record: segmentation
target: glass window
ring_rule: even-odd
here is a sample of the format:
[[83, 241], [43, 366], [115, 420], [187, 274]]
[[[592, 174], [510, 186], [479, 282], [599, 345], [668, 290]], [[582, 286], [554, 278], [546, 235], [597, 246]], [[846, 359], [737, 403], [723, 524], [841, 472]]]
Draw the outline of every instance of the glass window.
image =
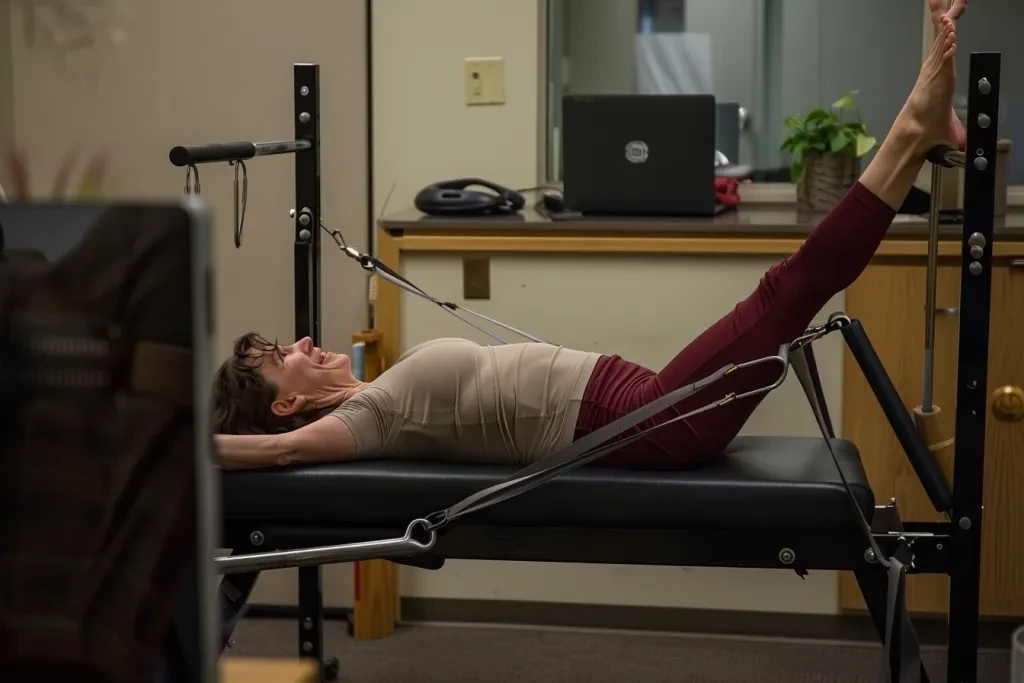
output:
[[[846, 110], [845, 117], [860, 115], [870, 135], [882, 140], [913, 85], [920, 69], [926, 0], [676, 0], [549, 0], [548, 177], [553, 182], [561, 179], [561, 98], [567, 94], [615, 94], [652, 92], [713, 92], [718, 102], [717, 143], [730, 162], [752, 167], [754, 182], [789, 182], [790, 156], [779, 148], [787, 133], [785, 118], [829, 105], [853, 91], [858, 111]], [[964, 22], [964, 48], [1003, 49], [1009, 58], [1010, 48], [991, 38], [990, 21], [977, 15], [1001, 12], [993, 6], [1006, 6], [1005, 12], [1020, 17], [1024, 9], [1008, 9], [1020, 0], [991, 0], [969, 7], [970, 20]], [[644, 63], [659, 59], [673, 59], [686, 76], [651, 84]], [[1008, 43], [1020, 21], [994, 20]]]

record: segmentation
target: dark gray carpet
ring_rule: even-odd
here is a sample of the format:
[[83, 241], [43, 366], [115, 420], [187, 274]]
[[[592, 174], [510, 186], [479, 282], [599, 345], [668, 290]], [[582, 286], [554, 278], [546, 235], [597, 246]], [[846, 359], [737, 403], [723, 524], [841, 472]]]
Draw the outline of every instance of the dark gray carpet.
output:
[[[671, 635], [610, 632], [590, 632], [482, 626], [403, 626], [391, 637], [377, 641], [355, 642], [347, 635], [344, 623], [335, 621], [326, 623], [325, 653], [340, 658], [343, 683], [531, 683], [554, 680], [563, 683], [769, 683], [877, 683], [880, 649], [857, 643], [730, 638], [717, 636]], [[248, 619], [237, 628], [231, 655], [295, 657], [297, 648], [297, 624], [288, 619]], [[1009, 651], [983, 651], [979, 657], [979, 683], [1009, 683]], [[927, 648], [925, 656], [932, 683], [946, 683], [944, 654], [939, 648]]]

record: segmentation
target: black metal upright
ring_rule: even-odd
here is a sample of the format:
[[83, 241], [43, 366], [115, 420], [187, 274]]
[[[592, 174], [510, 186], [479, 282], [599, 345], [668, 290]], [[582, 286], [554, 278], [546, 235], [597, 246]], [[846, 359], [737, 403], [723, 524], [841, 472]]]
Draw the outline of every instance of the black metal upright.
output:
[[[320, 303], [321, 278], [320, 257], [321, 189], [319, 64], [294, 64], [294, 111], [295, 139], [311, 141], [310, 149], [295, 153], [295, 208], [294, 257], [295, 339], [310, 337], [315, 345], [321, 344]], [[325, 680], [323, 651], [322, 570], [320, 566], [299, 568], [299, 631], [300, 657], [313, 658], [321, 664], [319, 680]]]
[[987, 376], [990, 320], [991, 266], [993, 249], [996, 160], [999, 106], [1000, 54], [991, 52], [971, 53], [968, 87], [967, 143], [964, 176], [962, 260], [957, 386], [957, 403], [953, 501], [951, 531], [950, 607], [948, 625], [948, 651], [947, 680], [953, 683], [975, 683], [977, 679], [977, 661], [983, 489], [986, 430]]
[[295, 338], [300, 339], [308, 335], [316, 345], [320, 345], [320, 290], [321, 286], [320, 253], [321, 189], [319, 64], [294, 64], [294, 94], [295, 139], [311, 141], [310, 149], [295, 152], [295, 221], [294, 254]]

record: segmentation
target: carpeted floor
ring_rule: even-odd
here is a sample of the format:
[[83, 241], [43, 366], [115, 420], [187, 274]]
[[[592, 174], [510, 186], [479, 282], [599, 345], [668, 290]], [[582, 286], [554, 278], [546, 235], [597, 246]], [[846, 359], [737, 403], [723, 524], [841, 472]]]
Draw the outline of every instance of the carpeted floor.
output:
[[[874, 646], [857, 643], [805, 641], [603, 631], [580, 631], [518, 627], [419, 625], [401, 627], [392, 637], [376, 641], [355, 642], [347, 635], [345, 623], [336, 621], [326, 623], [325, 654], [341, 659], [340, 681], [350, 683], [533, 683], [544, 680], [565, 683], [660, 683], [876, 683], [881, 651]], [[230, 655], [295, 657], [297, 646], [296, 622], [285, 619], [248, 619], [238, 626]], [[985, 651], [979, 654], [979, 683], [1009, 683], [1009, 651]], [[926, 647], [925, 658], [932, 683], [946, 683], [944, 651]]]

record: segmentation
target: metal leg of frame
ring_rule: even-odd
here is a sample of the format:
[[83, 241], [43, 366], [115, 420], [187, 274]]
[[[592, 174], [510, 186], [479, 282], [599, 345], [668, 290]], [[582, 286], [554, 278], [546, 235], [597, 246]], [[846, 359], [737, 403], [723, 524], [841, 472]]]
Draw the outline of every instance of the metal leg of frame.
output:
[[221, 637], [221, 650], [228, 648], [234, 630], [243, 616], [250, 595], [260, 574], [258, 571], [249, 573], [226, 575], [222, 578], [218, 593], [221, 605], [222, 628]]
[[311, 141], [310, 149], [295, 152], [295, 197], [294, 274], [295, 316], [296, 339], [308, 336], [319, 346], [320, 340], [320, 244], [321, 203], [320, 180], [321, 163], [320, 154], [320, 109], [319, 64], [294, 64], [295, 139]]
[[957, 386], [957, 404], [952, 523], [947, 680], [951, 683], [976, 683], [978, 635], [983, 489], [987, 406], [987, 382], [995, 187], [999, 109], [1000, 53], [971, 53], [968, 86], [967, 144], [964, 177], [964, 213]]
[[324, 670], [323, 651], [323, 615], [322, 592], [322, 571], [320, 566], [299, 567], [299, 656], [303, 658], [311, 658], [316, 660], [320, 668], [319, 682], [327, 680]]

